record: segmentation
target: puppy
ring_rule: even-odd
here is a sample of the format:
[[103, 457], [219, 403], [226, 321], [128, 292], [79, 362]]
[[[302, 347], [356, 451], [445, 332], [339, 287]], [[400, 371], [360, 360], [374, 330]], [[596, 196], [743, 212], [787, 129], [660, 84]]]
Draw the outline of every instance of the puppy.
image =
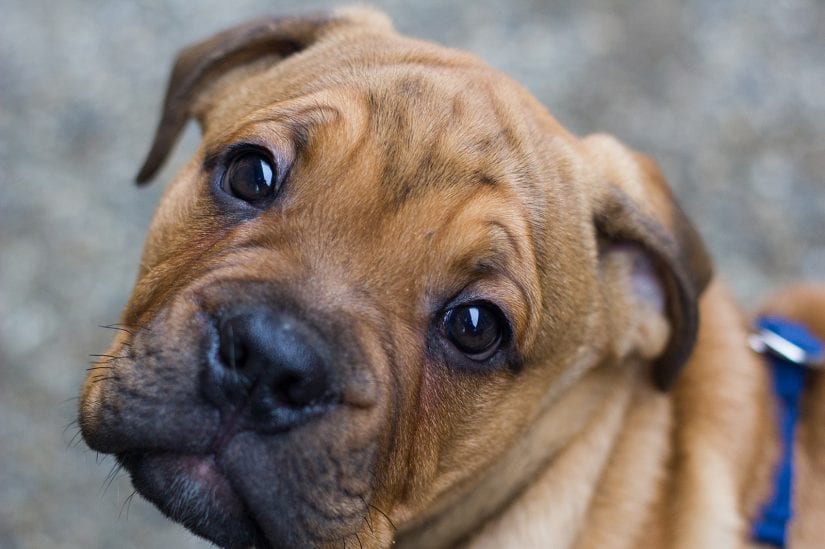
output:
[[[92, 370], [82, 389], [79, 424], [90, 448], [118, 456], [140, 494], [195, 533], [223, 547], [740, 547], [750, 545], [749, 523], [768, 493], [779, 449], [768, 377], [763, 361], [745, 346], [749, 329], [723, 286], [714, 280], [706, 250], [654, 163], [604, 134], [579, 139], [565, 130], [519, 85], [467, 54], [399, 36], [383, 14], [359, 8], [310, 17], [261, 20], [228, 30], [182, 51], [174, 67], [155, 141], [137, 180], [148, 182], [162, 164], [188, 118], [199, 120], [204, 138], [193, 158], [168, 187], [150, 227], [135, 287], [104, 371]], [[796, 547], [815, 547], [824, 539], [825, 388], [819, 379], [810, 394], [798, 441], [798, 482], [790, 537]], [[798, 305], [824, 331], [825, 292], [814, 288]]]

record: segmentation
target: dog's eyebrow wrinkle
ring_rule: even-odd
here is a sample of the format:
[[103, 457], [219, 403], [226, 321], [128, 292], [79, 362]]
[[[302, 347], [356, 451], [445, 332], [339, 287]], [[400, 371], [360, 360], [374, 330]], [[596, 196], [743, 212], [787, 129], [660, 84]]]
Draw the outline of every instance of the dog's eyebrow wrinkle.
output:
[[[397, 207], [431, 189], [459, 184], [502, 185], [510, 170], [510, 149], [520, 144], [517, 134], [496, 122], [503, 118], [493, 111], [492, 117], [476, 110], [494, 111], [494, 99], [490, 97], [483, 101], [492, 105], [478, 105], [478, 96], [454, 81], [446, 86], [426, 71], [399, 74], [388, 84], [367, 88], [364, 92], [371, 132], [385, 152], [381, 168], [381, 180], [390, 196], [387, 203]], [[484, 97], [490, 93], [485, 88], [479, 90]]]
[[518, 263], [524, 261], [524, 255], [518, 244], [518, 240], [509, 228], [499, 220], [491, 219], [475, 219], [470, 229], [465, 226], [459, 229], [455, 228], [455, 220], [466, 225], [465, 221], [457, 217], [449, 220], [439, 231], [443, 235], [451, 235], [455, 231], [466, 232], [471, 230], [475, 233], [484, 235], [453, 259], [453, 268], [464, 272], [487, 273], [494, 271], [507, 275], [509, 271], [509, 266], [514, 262]]
[[371, 131], [379, 146], [385, 150], [380, 168], [381, 182], [388, 196], [386, 203], [397, 209], [406, 203], [434, 190], [458, 186], [509, 187], [509, 183], [533, 187], [537, 178], [531, 167], [534, 146], [523, 134], [531, 134], [532, 127], [505, 104], [500, 91], [483, 82], [469, 81], [462, 83], [433, 81], [430, 73], [416, 74], [402, 74], [387, 86], [368, 88], [365, 93]]
[[520, 244], [519, 244], [520, 240], [516, 237], [507, 225], [495, 219], [487, 220], [486, 225], [491, 228], [493, 232], [499, 233], [503, 233], [508, 244], [517, 258], [522, 261], [524, 257]]
[[[286, 136], [293, 144], [298, 154], [308, 149], [312, 133], [318, 127], [335, 122], [342, 117], [341, 111], [333, 105], [314, 102], [309, 105], [297, 108], [283, 108], [283, 106], [268, 106], [256, 111], [252, 117], [227, 136], [223, 136], [219, 142], [209, 145], [204, 155], [203, 167], [207, 171], [212, 170], [231, 144], [245, 141], [244, 136], [257, 136], [256, 127], [265, 124], [280, 124], [286, 129]], [[260, 141], [259, 137], [250, 137], [247, 141], [254, 142]]]
[[316, 103], [304, 109], [292, 112], [287, 124], [290, 129], [292, 138], [298, 154], [308, 149], [309, 144], [312, 132], [317, 128], [340, 120], [343, 116], [339, 108], [333, 105]]

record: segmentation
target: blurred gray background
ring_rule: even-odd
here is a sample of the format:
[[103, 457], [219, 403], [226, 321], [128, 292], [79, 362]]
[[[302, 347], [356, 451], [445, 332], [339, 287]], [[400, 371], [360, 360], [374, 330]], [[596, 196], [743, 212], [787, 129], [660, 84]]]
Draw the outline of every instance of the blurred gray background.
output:
[[[111, 334], [95, 326], [116, 322], [132, 284], [145, 227], [165, 182], [192, 151], [198, 134], [192, 127], [156, 184], [140, 191], [130, 182], [148, 147], [171, 62], [178, 48], [231, 24], [263, 14], [312, 10], [338, 5], [321, 1], [190, 1], [0, 0], [0, 548], [206, 547], [140, 499], [124, 504], [132, 489], [123, 474], [104, 490], [111, 459], [98, 464], [94, 453], [73, 441], [77, 391], [91, 353], [104, 352]], [[750, 307], [774, 287], [797, 278], [825, 279], [825, 3], [816, 0], [570, 1], [451, 2], [422, 0], [373, 2], [388, 11], [403, 32], [475, 52], [531, 89], [567, 127], [580, 134], [607, 130], [658, 159], [684, 205], [708, 241], [720, 273], [731, 282], [743, 305]]]

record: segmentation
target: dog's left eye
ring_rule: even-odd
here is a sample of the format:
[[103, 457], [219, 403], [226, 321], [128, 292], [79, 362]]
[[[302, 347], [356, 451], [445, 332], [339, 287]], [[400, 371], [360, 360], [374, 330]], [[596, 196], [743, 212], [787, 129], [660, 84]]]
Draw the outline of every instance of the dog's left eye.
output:
[[274, 196], [278, 189], [279, 185], [276, 168], [267, 156], [259, 152], [245, 152], [234, 157], [230, 162], [223, 176], [221, 184], [224, 191], [229, 193], [244, 201], [252, 203], [259, 203]]
[[500, 346], [504, 338], [505, 328], [500, 311], [493, 305], [483, 302], [476, 302], [456, 306], [446, 311], [443, 320], [444, 329], [448, 338], [456, 348], [469, 358], [476, 361], [483, 361], [493, 356]]

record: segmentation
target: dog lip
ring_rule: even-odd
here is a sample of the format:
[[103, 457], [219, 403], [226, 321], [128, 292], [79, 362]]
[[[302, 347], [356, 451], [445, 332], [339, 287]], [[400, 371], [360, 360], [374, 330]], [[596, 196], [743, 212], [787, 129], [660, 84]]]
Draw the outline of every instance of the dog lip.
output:
[[221, 546], [234, 547], [242, 546], [269, 547], [263, 532], [242, 498], [221, 469], [214, 454], [190, 454], [148, 451], [142, 452], [131, 451], [117, 456], [118, 461], [130, 472], [135, 489], [171, 519], [181, 523], [194, 533]]

